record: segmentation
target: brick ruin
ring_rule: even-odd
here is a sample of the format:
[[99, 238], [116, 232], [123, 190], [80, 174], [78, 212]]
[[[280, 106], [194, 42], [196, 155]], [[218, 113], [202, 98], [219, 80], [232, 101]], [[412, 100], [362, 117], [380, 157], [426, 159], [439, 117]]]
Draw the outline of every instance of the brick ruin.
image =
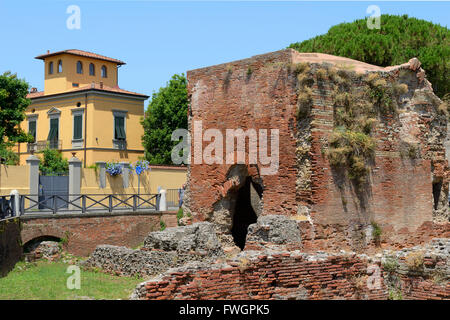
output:
[[[427, 242], [433, 237], [449, 234], [448, 192], [448, 167], [444, 144], [447, 134], [447, 118], [445, 110], [440, 109], [442, 101], [435, 96], [417, 58], [399, 66], [383, 68], [344, 58], [324, 54], [302, 53], [289, 49], [187, 72], [190, 103], [189, 120], [191, 133], [195, 122], [202, 120], [202, 130], [219, 129], [225, 137], [227, 129], [279, 129], [279, 169], [277, 174], [264, 176], [260, 174], [263, 163], [249, 164], [248, 147], [244, 164], [197, 164], [192, 160], [189, 170], [185, 211], [191, 212], [194, 221], [209, 221], [214, 223], [223, 244], [245, 246], [245, 235], [237, 229], [244, 229], [261, 215], [284, 215], [299, 221], [302, 237], [302, 249], [307, 251], [324, 250], [367, 250], [379, 240], [384, 248], [400, 248]], [[352, 152], [365, 152], [351, 145], [358, 141], [360, 132], [362, 139], [370, 138], [374, 145], [372, 154], [351, 160]], [[192, 153], [198, 152], [198, 147], [193, 142]], [[202, 150], [206, 148], [211, 142], [203, 141]], [[381, 239], [376, 238], [376, 230], [381, 230]]]
[[[216, 160], [208, 164], [191, 161], [180, 226], [150, 233], [141, 248], [135, 250], [116, 246], [98, 246], [84, 265], [120, 275], [142, 276], [149, 280], [139, 284], [130, 298], [135, 299], [450, 299], [450, 230], [448, 206], [448, 164], [445, 153], [448, 113], [445, 104], [435, 96], [418, 60], [414, 58], [403, 65], [383, 68], [340, 57], [314, 53], [304, 54], [289, 49], [188, 72], [189, 126], [194, 141], [196, 127], [201, 120], [202, 130], [217, 129], [226, 137], [226, 129], [279, 129], [279, 168], [275, 174], [262, 174], [268, 161], [249, 162], [250, 149], [246, 148], [245, 162], [233, 164], [220, 164], [218, 158], [226, 159], [234, 151], [225, 149], [224, 154], [214, 154]], [[194, 157], [202, 150], [210, 150], [211, 136], [199, 144], [193, 141], [191, 150]]]

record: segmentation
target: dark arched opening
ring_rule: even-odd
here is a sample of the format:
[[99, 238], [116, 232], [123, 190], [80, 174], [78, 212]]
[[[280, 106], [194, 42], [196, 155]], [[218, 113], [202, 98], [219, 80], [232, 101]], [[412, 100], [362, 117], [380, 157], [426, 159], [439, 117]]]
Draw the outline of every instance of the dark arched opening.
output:
[[262, 191], [259, 185], [253, 183], [251, 177], [247, 177], [242, 187], [237, 190], [235, 206], [234, 207], [232, 219], [232, 227], [231, 231], [235, 244], [242, 250], [245, 246], [248, 227], [251, 224], [256, 223], [257, 219], [257, 215], [252, 205], [252, 201], [251, 190], [252, 186], [257, 192], [260, 198], [262, 194]]
[[33, 251], [38, 247], [40, 243], [44, 241], [48, 241], [61, 242], [61, 238], [53, 236], [51, 236], [45, 235], [47, 236], [42, 236], [34, 238], [35, 239], [30, 240], [23, 245], [23, 252], [25, 253], [29, 253]]

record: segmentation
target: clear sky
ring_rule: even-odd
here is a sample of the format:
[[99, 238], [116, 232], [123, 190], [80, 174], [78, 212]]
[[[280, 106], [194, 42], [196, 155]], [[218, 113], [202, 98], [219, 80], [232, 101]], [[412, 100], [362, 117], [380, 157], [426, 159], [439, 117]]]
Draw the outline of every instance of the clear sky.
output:
[[[94, 52], [122, 60], [128, 63], [119, 69], [119, 84], [121, 88], [150, 95], [166, 83], [174, 73], [184, 73], [188, 70], [231, 61], [285, 48], [291, 43], [304, 40], [326, 32], [333, 25], [367, 17], [366, 9], [370, 5], [379, 5], [382, 14], [405, 14], [437, 23], [448, 27], [450, 18], [450, 2], [387, 2], [383, 1], [355, 2], [311, 2], [292, 1], [288, 2], [230, 1], [184, 1], [178, 2], [90, 0], [55, 0], [39, 1], [0, 0], [0, 72], [9, 70], [26, 79], [32, 86], [42, 90], [44, 85], [43, 62], [33, 58], [39, 54], [67, 49], [79, 49]], [[67, 29], [66, 22], [70, 15], [66, 11], [69, 5], [78, 5], [81, 11], [81, 29]]]

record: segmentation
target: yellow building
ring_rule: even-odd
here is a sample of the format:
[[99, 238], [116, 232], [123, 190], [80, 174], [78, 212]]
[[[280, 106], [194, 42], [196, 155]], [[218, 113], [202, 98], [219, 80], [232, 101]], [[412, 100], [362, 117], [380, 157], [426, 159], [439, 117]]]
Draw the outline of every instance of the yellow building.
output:
[[26, 111], [26, 120], [20, 125], [24, 130], [32, 134], [36, 138], [34, 143], [21, 143], [15, 147], [20, 156], [20, 164], [24, 164], [31, 152], [38, 153], [47, 147], [60, 150], [65, 158], [70, 158], [72, 153], [76, 151], [76, 156], [83, 161], [84, 166], [89, 166], [98, 161], [114, 161], [133, 162], [144, 155], [144, 150], [140, 140], [144, 130], [139, 121], [144, 114], [144, 102], [149, 96], [118, 88], [118, 68], [126, 63], [119, 60], [80, 50], [65, 50], [36, 56], [44, 62], [45, 74], [44, 91], [39, 92], [33, 88], [28, 96], [32, 102]]

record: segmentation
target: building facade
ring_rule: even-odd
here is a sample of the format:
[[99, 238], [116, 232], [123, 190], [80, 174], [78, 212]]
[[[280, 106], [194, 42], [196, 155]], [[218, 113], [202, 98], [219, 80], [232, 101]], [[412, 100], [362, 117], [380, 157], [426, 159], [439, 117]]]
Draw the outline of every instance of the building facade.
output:
[[89, 166], [98, 161], [118, 161], [133, 162], [144, 155], [144, 150], [140, 140], [144, 130], [139, 120], [144, 116], [144, 102], [149, 96], [118, 88], [118, 68], [125, 64], [123, 61], [80, 50], [65, 50], [36, 56], [36, 59], [44, 60], [44, 90], [39, 92], [34, 87], [27, 97], [32, 101], [26, 112], [26, 119], [20, 126], [34, 137], [34, 143], [21, 143], [16, 146], [16, 151], [20, 156], [20, 164], [25, 164], [27, 157], [33, 152], [38, 153], [47, 147], [61, 151], [64, 157], [70, 158], [72, 153], [76, 152], [76, 156], [83, 161], [84, 166]]

